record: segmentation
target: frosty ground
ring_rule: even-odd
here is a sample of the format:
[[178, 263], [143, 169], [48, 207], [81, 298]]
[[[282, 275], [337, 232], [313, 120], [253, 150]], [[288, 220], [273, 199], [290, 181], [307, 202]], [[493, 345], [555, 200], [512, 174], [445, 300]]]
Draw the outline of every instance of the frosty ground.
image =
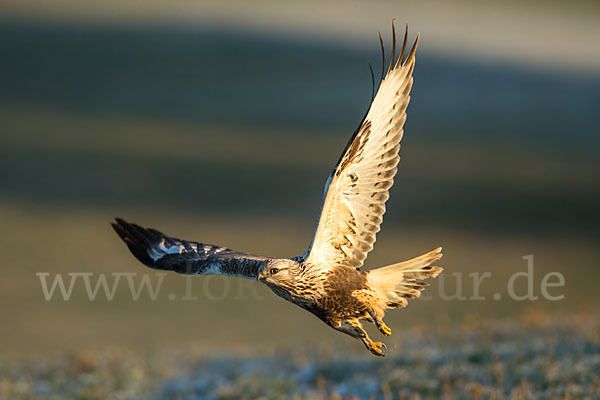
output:
[[162, 351], [136, 354], [120, 349], [85, 351], [54, 360], [14, 362], [0, 366], [0, 399], [108, 398], [113, 399], [181, 399], [292, 398], [296, 399], [353, 398], [393, 399], [400, 398], [513, 398], [517, 399], [596, 398], [600, 395], [600, 318], [593, 316], [554, 317], [533, 313], [517, 319], [485, 321], [464, 321], [452, 329], [415, 327], [399, 334], [401, 339], [388, 349], [389, 356], [383, 359], [358, 351], [352, 342], [336, 346], [324, 344], [310, 348], [274, 349], [266, 354], [254, 352], [249, 344], [229, 352], [203, 348], [183, 349], [170, 348]]

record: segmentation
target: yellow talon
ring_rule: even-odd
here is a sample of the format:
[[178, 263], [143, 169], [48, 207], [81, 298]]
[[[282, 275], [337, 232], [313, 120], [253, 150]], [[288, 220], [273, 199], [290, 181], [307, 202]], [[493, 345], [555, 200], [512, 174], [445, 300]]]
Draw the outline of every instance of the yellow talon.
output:
[[372, 342], [370, 347], [370, 351], [375, 355], [380, 356], [382, 357], [386, 355], [384, 351], [385, 348], [386, 350], [386, 346], [384, 343], [380, 342]]
[[382, 324], [379, 329], [381, 332], [382, 333], [387, 336], [391, 335], [392, 333], [391, 329], [385, 324]]

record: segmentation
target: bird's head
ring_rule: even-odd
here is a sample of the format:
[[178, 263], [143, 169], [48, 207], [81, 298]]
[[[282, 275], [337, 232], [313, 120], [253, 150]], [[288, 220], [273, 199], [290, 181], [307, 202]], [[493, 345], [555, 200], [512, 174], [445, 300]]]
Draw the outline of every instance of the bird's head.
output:
[[300, 276], [300, 266], [298, 262], [292, 260], [282, 259], [275, 259], [273, 260], [269, 260], [261, 270], [258, 276], [258, 280], [265, 283], [270, 286], [275, 286], [289, 290], [293, 290]]

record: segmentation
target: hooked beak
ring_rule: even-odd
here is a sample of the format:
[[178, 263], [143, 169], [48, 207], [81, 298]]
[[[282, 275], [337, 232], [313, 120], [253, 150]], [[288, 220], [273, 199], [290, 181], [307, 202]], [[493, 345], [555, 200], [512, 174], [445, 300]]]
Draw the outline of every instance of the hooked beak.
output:
[[262, 272], [264, 271], [260, 271], [258, 275], [258, 278], [257, 279], [262, 282], [265, 282], [267, 277], [267, 275]]

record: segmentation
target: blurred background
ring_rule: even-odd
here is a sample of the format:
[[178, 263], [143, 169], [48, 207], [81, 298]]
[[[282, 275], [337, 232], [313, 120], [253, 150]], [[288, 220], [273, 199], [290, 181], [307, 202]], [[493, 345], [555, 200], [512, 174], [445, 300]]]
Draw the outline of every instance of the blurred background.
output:
[[[102, 1], [3, 1], [0, 6], [0, 320], [0, 360], [48, 357], [84, 349], [123, 348], [136, 352], [174, 346], [199, 346], [210, 351], [232, 352], [243, 346], [255, 349], [347, 343], [362, 348], [306, 312], [275, 297], [267, 288], [231, 278], [198, 278], [190, 283], [197, 300], [183, 300], [187, 283], [181, 276], [167, 275], [155, 302], [145, 292], [134, 302], [124, 279], [110, 302], [102, 292], [91, 302], [80, 279], [67, 302], [57, 293], [47, 302], [37, 273], [48, 272], [50, 284], [56, 275], [91, 271], [93, 285], [100, 274], [119, 272], [146, 273], [108, 225], [116, 215], [177, 237], [219, 244], [256, 254], [285, 257], [302, 254], [310, 241], [325, 180], [371, 101], [370, 61], [377, 72], [382, 64], [377, 32], [390, 44], [392, 17], [401, 33], [405, 21], [410, 24], [410, 40], [421, 34], [399, 169], [378, 243], [365, 264], [370, 268], [398, 262], [443, 245], [445, 272], [426, 293], [432, 299], [414, 301], [407, 309], [388, 313], [388, 323], [397, 334], [414, 326], [452, 326], [452, 321], [485, 318], [517, 318], [534, 309], [558, 315], [598, 311], [600, 166], [598, 153], [600, 117], [600, 5], [594, 1], [531, 1], [307, 2], [286, 4], [274, 1]], [[534, 255], [533, 289], [538, 301], [514, 301], [507, 295], [507, 282], [512, 274], [527, 270], [526, 255]], [[539, 286], [548, 272], [561, 272], [566, 285], [549, 289], [553, 296], [565, 295], [559, 302], [543, 299]], [[486, 300], [442, 299], [458, 292], [458, 272], [464, 297], [475, 297], [471, 273], [490, 271], [492, 278], [483, 280], [478, 294]], [[525, 278], [514, 284], [519, 295], [528, 289]]]

